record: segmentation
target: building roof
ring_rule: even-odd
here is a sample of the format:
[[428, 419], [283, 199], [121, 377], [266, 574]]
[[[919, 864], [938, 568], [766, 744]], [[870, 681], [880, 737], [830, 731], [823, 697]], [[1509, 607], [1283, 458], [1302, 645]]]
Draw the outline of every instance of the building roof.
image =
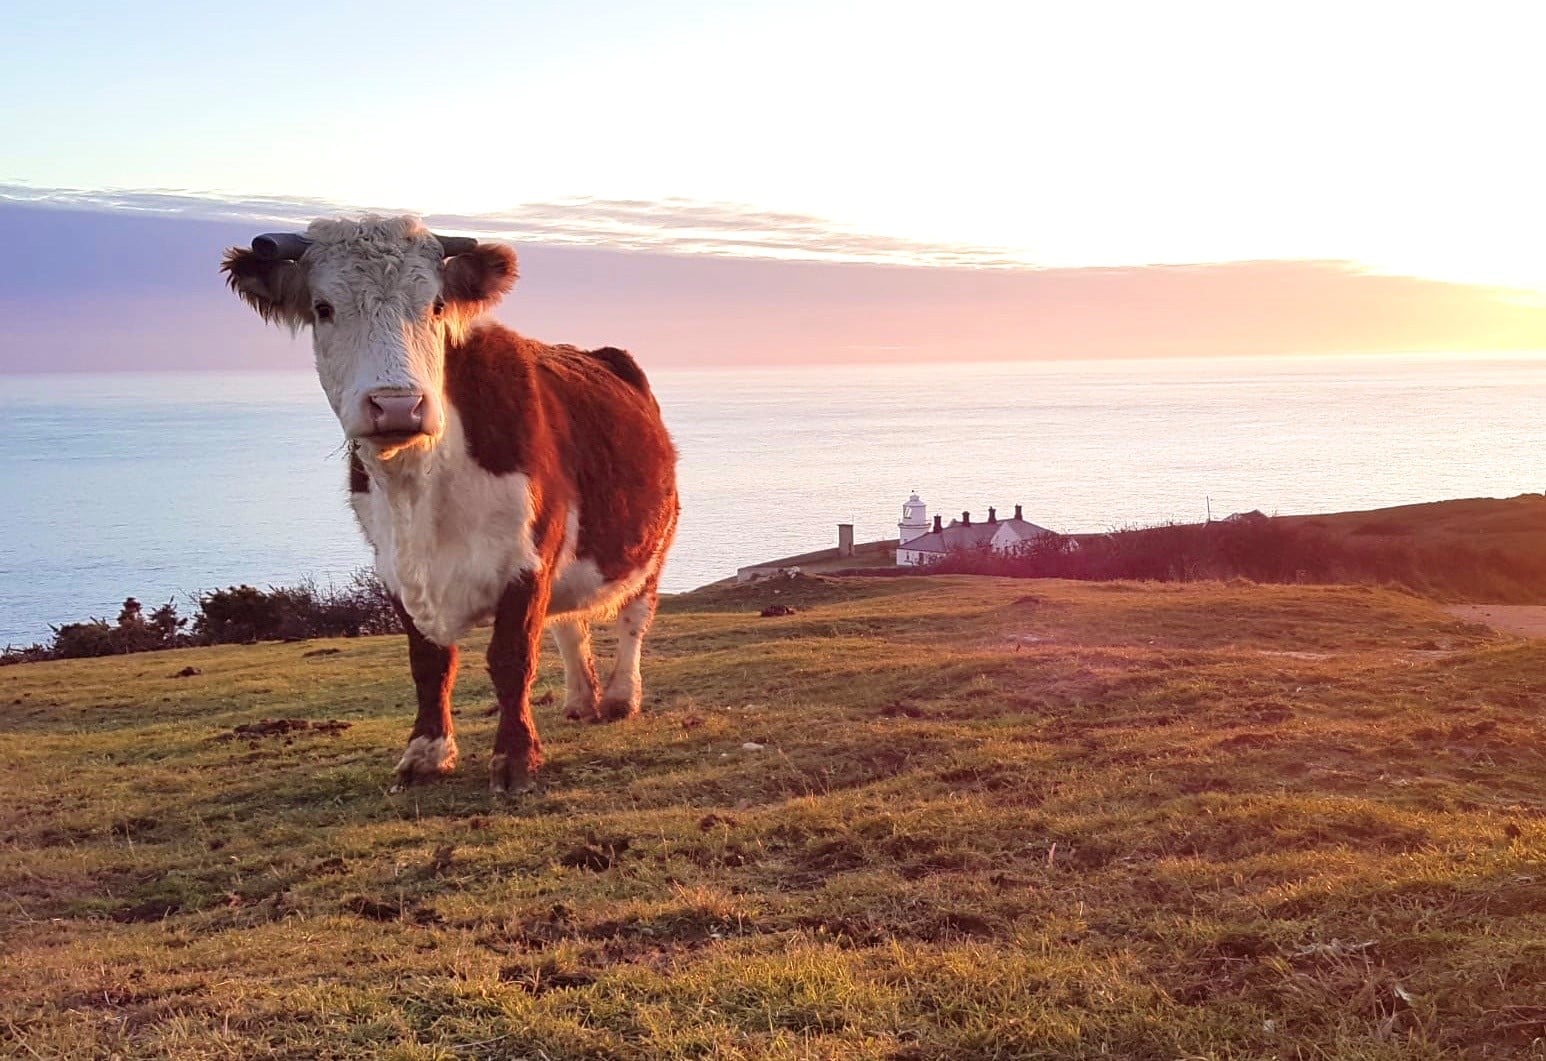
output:
[[909, 551], [943, 554], [958, 550], [979, 548], [988, 544], [1001, 529], [1008, 526], [1023, 540], [1053, 533], [1025, 520], [1011, 519], [969, 524], [953, 521], [939, 532], [932, 532], [901, 544], [898, 548]]
[[1053, 534], [1054, 532], [1021, 519], [1000, 520], [999, 527], [1009, 529], [1011, 537], [1018, 541], [1022, 541], [1041, 537]]

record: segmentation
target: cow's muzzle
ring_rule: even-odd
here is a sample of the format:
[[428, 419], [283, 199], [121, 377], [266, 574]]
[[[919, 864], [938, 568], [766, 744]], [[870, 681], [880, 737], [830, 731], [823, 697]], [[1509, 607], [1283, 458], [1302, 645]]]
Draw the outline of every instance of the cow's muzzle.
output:
[[385, 441], [401, 441], [415, 435], [432, 434], [438, 429], [434, 406], [423, 393], [377, 392], [366, 396], [363, 421], [370, 427], [365, 437]]

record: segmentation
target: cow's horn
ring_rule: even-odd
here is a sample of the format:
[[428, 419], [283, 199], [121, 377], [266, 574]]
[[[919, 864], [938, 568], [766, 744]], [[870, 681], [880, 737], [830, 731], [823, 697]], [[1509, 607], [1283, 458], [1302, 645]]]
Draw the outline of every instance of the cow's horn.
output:
[[267, 233], [255, 237], [251, 244], [252, 249], [259, 257], [269, 260], [298, 260], [313, 241], [297, 233]]
[[434, 235], [440, 244], [444, 258], [469, 252], [477, 246], [478, 240], [472, 237]]

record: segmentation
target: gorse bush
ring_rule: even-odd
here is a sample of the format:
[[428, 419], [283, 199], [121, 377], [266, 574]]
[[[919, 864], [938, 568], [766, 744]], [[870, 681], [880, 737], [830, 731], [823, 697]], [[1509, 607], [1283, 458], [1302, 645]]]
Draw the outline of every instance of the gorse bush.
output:
[[0, 665], [41, 660], [105, 656], [189, 646], [327, 637], [353, 637], [393, 632], [401, 629], [390, 595], [372, 571], [358, 570], [345, 585], [320, 586], [310, 578], [294, 586], [259, 589], [245, 584], [201, 593], [192, 599], [197, 608], [191, 620], [180, 616], [175, 602], [169, 601], [146, 616], [138, 599], [127, 598], [114, 624], [98, 618], [53, 627], [50, 642], [0, 651]]
[[77, 658], [123, 654], [177, 647], [194, 642], [182, 630], [187, 621], [179, 616], [174, 601], [169, 601], [146, 616], [139, 601], [132, 597], [125, 599], [115, 624], [110, 624], [99, 618], [53, 627], [54, 635], [48, 645], [37, 644], [21, 649], [8, 648], [0, 657], [0, 663], [57, 658]]
[[399, 631], [400, 625], [387, 590], [375, 575], [359, 570], [345, 587], [320, 587], [310, 578], [292, 587], [271, 587], [267, 592], [244, 584], [202, 594], [198, 599], [200, 610], [194, 622], [194, 632], [200, 644], [240, 643], [318, 637], [354, 637]]

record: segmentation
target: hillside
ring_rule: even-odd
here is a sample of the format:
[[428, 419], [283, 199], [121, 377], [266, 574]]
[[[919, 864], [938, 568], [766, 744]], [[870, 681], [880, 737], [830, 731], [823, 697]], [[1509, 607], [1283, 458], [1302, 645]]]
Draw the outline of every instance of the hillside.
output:
[[[459, 696], [463, 773], [439, 785], [385, 792], [411, 714], [404, 645], [398, 637], [198, 649], [0, 669], [0, 722], [11, 743], [1, 783], [0, 1044], [13, 1057], [704, 1058], [1466, 1058], [1546, 1056], [1546, 646], [1459, 622], [1417, 596], [1364, 587], [1038, 582], [962, 577], [774, 581], [705, 591], [669, 601], [648, 651], [646, 716], [622, 727], [577, 727], [538, 707], [550, 764], [537, 794], [497, 803], [484, 791], [490, 686], [470, 658]], [[300, 719], [316, 725], [235, 730], [268, 719]], [[537, 691], [560, 687], [550, 652]], [[792, 604], [794, 616], [758, 618], [767, 603]]]
[[1092, 580], [1221, 581], [1240, 578], [1263, 583], [1391, 586], [1448, 602], [1546, 604], [1546, 495], [1528, 494], [1506, 499], [1464, 499], [1375, 510], [1318, 515], [1269, 517], [1256, 513], [1203, 524], [1169, 524], [1038, 540], [1011, 556], [980, 551], [955, 552], [931, 567], [932, 573]]
[[1315, 515], [1280, 517], [1285, 520], [1319, 525], [1360, 536], [1404, 538], [1441, 542], [1467, 537], [1491, 547], [1539, 553], [1543, 551], [1543, 537], [1546, 533], [1546, 494], [1525, 494], [1510, 498], [1480, 498], [1458, 499], [1368, 510]]

